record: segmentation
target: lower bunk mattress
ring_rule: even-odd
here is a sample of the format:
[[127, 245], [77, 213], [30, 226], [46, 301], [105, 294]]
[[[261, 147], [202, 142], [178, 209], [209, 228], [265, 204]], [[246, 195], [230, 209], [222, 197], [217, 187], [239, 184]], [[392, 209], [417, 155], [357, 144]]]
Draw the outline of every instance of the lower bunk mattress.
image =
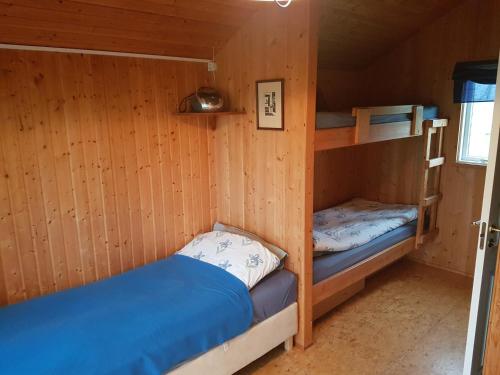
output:
[[249, 291], [243, 283], [226, 271], [203, 262], [180, 255], [174, 255], [168, 258], [102, 281], [13, 305], [0, 309], [0, 373], [5, 375], [26, 373], [51, 374], [161, 374], [189, 359], [197, 356], [245, 332], [252, 324], [264, 320], [296, 301], [296, 277], [288, 271], [275, 271]]
[[362, 245], [352, 249], [331, 254], [318, 256], [314, 258], [313, 267], [313, 280], [314, 284], [326, 279], [394, 245], [415, 235], [417, 224], [417, 219], [390, 231]]

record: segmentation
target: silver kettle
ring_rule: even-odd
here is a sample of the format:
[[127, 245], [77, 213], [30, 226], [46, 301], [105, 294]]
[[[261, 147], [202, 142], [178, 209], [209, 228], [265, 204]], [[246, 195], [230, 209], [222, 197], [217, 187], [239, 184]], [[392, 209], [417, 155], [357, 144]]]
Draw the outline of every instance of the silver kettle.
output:
[[224, 101], [222, 97], [216, 89], [208, 87], [201, 87], [194, 93], [190, 95], [183, 100], [180, 105], [179, 112], [194, 112], [198, 113], [203, 112], [217, 112], [222, 110], [224, 105]]

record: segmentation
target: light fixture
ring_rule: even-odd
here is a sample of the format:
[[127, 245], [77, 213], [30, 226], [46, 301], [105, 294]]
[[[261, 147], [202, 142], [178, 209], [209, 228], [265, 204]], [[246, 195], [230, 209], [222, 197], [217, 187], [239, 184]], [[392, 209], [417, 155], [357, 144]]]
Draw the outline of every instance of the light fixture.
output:
[[287, 8], [292, 2], [292, 0], [255, 0], [253, 1], [266, 2], [273, 2], [279, 6], [279, 7], [283, 8]]
[[291, 4], [292, 0], [275, 0], [275, 3], [279, 6], [283, 8], [285, 8], [289, 6]]

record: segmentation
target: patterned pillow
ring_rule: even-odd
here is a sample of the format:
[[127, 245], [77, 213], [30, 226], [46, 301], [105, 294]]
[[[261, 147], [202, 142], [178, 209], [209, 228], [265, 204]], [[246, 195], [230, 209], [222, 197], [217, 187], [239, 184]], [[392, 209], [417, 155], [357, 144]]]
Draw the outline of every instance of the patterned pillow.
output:
[[223, 269], [239, 279], [250, 289], [258, 283], [264, 277], [280, 266], [280, 259], [258, 242], [247, 237], [231, 233], [220, 231], [214, 231], [199, 235], [195, 238], [176, 254], [187, 256], [203, 261]]
[[286, 252], [280, 248], [274, 245], [267, 242], [258, 236], [252, 233], [236, 227], [216, 222], [213, 227], [213, 231], [222, 231], [236, 234], [244, 236], [256, 241], [263, 245], [267, 249], [279, 258], [280, 262], [279, 270], [284, 268], [285, 260], [287, 256]]

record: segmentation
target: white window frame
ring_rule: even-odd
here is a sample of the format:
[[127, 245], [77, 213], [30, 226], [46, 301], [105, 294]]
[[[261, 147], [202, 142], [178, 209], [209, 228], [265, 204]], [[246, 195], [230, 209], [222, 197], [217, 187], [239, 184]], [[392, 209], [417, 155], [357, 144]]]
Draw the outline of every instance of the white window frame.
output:
[[486, 167], [489, 159], [471, 158], [463, 159], [463, 155], [468, 153], [467, 152], [468, 143], [464, 141], [469, 139], [470, 124], [471, 114], [471, 106], [475, 103], [462, 103], [461, 107], [459, 136], [457, 148], [456, 163], [461, 164]]

